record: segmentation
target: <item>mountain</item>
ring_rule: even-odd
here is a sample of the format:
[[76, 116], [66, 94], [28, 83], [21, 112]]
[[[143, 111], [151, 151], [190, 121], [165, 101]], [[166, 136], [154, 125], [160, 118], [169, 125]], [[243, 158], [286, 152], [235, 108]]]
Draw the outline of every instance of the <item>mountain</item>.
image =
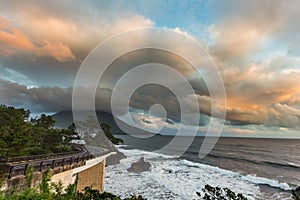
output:
[[[73, 118], [72, 111], [62, 111], [52, 115], [53, 118], [56, 122], [56, 127], [61, 128], [66, 128], [72, 124], [73, 122]], [[108, 124], [113, 128], [111, 129], [113, 134], [125, 134], [117, 125], [113, 116], [109, 113], [104, 112], [100, 111], [97, 111], [96, 114], [100, 122]]]
[[[113, 134], [129, 134], [133, 136], [141, 136], [146, 137], [144, 136], [149, 136], [149, 137], [153, 135], [153, 133], [146, 131], [136, 127], [133, 127], [116, 118], [115, 118], [109, 113], [101, 111], [97, 111], [96, 114], [98, 119], [101, 123], [105, 123], [111, 126], [111, 130]], [[62, 111], [52, 115], [53, 118], [56, 122], [56, 127], [61, 128], [66, 128], [70, 126], [73, 122], [73, 118], [72, 111]], [[120, 124], [125, 131], [121, 130], [117, 124], [116, 121]], [[161, 135], [160, 133], [156, 133], [156, 135]]]

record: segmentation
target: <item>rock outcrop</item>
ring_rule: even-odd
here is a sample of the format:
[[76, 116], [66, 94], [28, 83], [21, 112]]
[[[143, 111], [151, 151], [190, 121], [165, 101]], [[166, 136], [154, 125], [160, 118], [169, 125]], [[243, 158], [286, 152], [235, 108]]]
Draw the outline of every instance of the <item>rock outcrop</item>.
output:
[[124, 154], [116, 150], [115, 150], [117, 153], [110, 156], [106, 158], [106, 166], [116, 165], [120, 163], [120, 159], [121, 160], [125, 158], [127, 158]]
[[292, 191], [294, 199], [296, 200], [300, 200], [300, 186], [298, 187]]
[[127, 169], [128, 172], [132, 172], [139, 173], [147, 171], [150, 171], [151, 165], [150, 163], [145, 161], [143, 156], [139, 161], [136, 162], [131, 164], [131, 167]]

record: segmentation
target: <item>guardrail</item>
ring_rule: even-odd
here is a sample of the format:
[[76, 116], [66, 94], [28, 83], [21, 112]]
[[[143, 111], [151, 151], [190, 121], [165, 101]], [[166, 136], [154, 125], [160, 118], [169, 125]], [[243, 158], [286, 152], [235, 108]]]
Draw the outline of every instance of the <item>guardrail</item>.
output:
[[10, 161], [15, 161], [13, 162], [6, 163], [7, 168], [9, 168], [7, 174], [7, 178], [10, 179], [17, 176], [24, 175], [28, 172], [30, 166], [32, 166], [34, 172], [42, 172], [48, 169], [48, 168], [53, 169], [60, 167], [70, 166], [74, 164], [74, 163], [78, 163], [86, 161], [90, 159], [98, 157], [103, 156], [111, 152], [110, 150], [100, 151], [96, 153], [90, 154], [87, 150], [83, 150], [81, 151], [76, 153], [76, 154], [73, 152], [56, 154], [50, 155], [29, 156], [23, 157], [19, 157], [10, 159]]
[[28, 156], [14, 157], [7, 159], [6, 163], [7, 162], [12, 163], [21, 162], [25, 162], [37, 160], [48, 159], [53, 158], [57, 158], [67, 156], [75, 155], [79, 153], [86, 152], [82, 150], [76, 150], [78, 151], [68, 152], [52, 154], [42, 154], [40, 155]]

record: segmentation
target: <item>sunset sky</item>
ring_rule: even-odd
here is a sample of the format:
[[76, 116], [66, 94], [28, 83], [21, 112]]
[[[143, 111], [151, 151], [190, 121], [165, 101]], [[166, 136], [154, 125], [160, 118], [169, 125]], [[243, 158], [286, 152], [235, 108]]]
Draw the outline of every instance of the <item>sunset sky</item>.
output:
[[[232, 0], [218, 1], [214, 0], [208, 1], [165, 1], [161, 0], [105, 1], [11, 1], [0, 0], [0, 103], [29, 109], [35, 113], [71, 110], [72, 87], [76, 73], [82, 62], [91, 50], [98, 44], [114, 34], [142, 27], [160, 27], [186, 34], [201, 43], [217, 65], [223, 79], [227, 96], [225, 136], [286, 137], [300, 137], [300, 2], [296, 0], [284, 1], [272, 0], [268, 1], [254, 0], [244, 1]], [[124, 68], [122, 66], [131, 64], [140, 59], [144, 59], [145, 53], [138, 53], [133, 55], [129, 63], [126, 58], [121, 58], [115, 62], [105, 80], [100, 84], [96, 99], [99, 110], [109, 111], [106, 106], [107, 96], [111, 95], [111, 85], [113, 81]], [[140, 102], [151, 105], [150, 96], [158, 96], [157, 102], [171, 106], [169, 109], [174, 120], [179, 115], [173, 106], [174, 100], [163, 88], [158, 89], [153, 86], [135, 95], [136, 99], [131, 103], [138, 122], [144, 109]], [[194, 84], [199, 104], [204, 116], [200, 125], [205, 127], [205, 121], [210, 112], [209, 95], [199, 79], [193, 77], [193, 72], [188, 70], [186, 65], [173, 56], [169, 56], [167, 59]], [[157, 92], [163, 92], [165, 97], [160, 96]], [[152, 52], [153, 56], [158, 56]]]

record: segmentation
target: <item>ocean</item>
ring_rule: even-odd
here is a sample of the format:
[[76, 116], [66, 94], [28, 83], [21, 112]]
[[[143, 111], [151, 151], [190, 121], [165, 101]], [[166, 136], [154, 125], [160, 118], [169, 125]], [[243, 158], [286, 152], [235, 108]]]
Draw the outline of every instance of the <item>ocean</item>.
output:
[[[184, 200], [199, 199], [195, 192], [202, 192], [201, 189], [207, 184], [214, 186], [227, 187], [235, 192], [244, 194], [248, 199], [275, 200], [291, 199], [291, 190], [300, 184], [300, 140], [292, 139], [263, 139], [241, 138], [220, 138], [212, 151], [205, 158], [199, 158], [198, 153], [204, 137], [195, 137], [193, 142], [188, 149], [183, 155], [174, 155], [175, 149], [170, 149], [170, 153], [160, 153], [159, 150], [171, 141], [173, 137], [156, 135], [150, 138], [137, 138], [126, 135], [117, 135], [124, 140], [124, 145], [117, 146], [118, 150], [124, 153], [128, 158], [121, 160], [120, 164], [107, 167], [105, 178], [105, 190], [119, 195], [122, 197], [127, 197], [133, 194], [140, 195], [149, 199], [173, 199]], [[143, 156], [146, 161], [151, 163], [151, 170], [140, 174], [127, 172], [127, 170], [133, 162], [137, 161]], [[182, 140], [186, 139], [182, 136]]]

